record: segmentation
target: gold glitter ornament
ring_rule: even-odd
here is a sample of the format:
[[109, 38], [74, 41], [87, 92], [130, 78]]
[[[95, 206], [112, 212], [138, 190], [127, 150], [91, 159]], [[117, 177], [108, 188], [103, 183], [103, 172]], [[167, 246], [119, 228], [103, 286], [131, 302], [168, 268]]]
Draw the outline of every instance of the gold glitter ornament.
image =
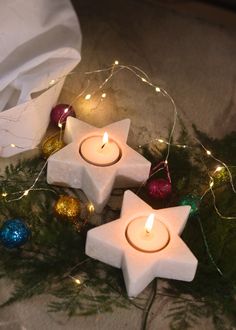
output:
[[56, 216], [65, 220], [67, 220], [73, 223], [74, 223], [79, 220], [78, 219], [78, 218], [81, 212], [81, 205], [80, 201], [76, 198], [72, 197], [73, 196], [61, 195], [58, 200], [55, 204], [54, 207], [54, 211]]
[[60, 139], [59, 134], [57, 134], [52, 136], [51, 136], [45, 139], [43, 143], [42, 144], [41, 150], [44, 158], [48, 158], [51, 155], [57, 151], [58, 151], [64, 147], [65, 145], [65, 144], [61, 138]]

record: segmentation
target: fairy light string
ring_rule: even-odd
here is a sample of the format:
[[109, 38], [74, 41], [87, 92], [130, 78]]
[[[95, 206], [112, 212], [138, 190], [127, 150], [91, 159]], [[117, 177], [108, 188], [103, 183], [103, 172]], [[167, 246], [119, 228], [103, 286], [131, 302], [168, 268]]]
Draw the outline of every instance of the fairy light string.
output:
[[[90, 93], [85, 95], [84, 99], [87, 101], [91, 100], [92, 96], [96, 94], [99, 90], [103, 89], [114, 76], [116, 74], [122, 70], [127, 70], [135, 75], [139, 80], [153, 88], [156, 93], [160, 93], [164, 96], [168, 98], [171, 103], [173, 110], [173, 122], [168, 141], [166, 141], [161, 138], [155, 138], [145, 144], [146, 145], [156, 141], [160, 143], [165, 143], [167, 146], [167, 151], [165, 159], [159, 166], [153, 168], [152, 172], [150, 175], [149, 179], [160, 171], [166, 169], [169, 182], [171, 182], [171, 178], [168, 167], [168, 162], [171, 146], [173, 146], [184, 149], [194, 149], [195, 147], [189, 145], [177, 143], [172, 143], [174, 133], [178, 116], [177, 108], [174, 100], [166, 90], [153, 84], [146, 73], [140, 69], [134, 66], [119, 65], [119, 61], [115, 61], [113, 65], [109, 68], [88, 72], [85, 73], [88, 75], [104, 72], [110, 72], [108, 76], [99, 86], [99, 87]], [[220, 171], [225, 167], [229, 175], [231, 187], [234, 193], [236, 192], [233, 181], [233, 178], [230, 170], [226, 163], [215, 157], [199, 140], [195, 138], [197, 142], [206, 153], [210, 157], [223, 166], [217, 167], [214, 173]], [[213, 206], [218, 216], [223, 219], [229, 219], [231, 220], [236, 219], [236, 217], [227, 217], [221, 214], [216, 205], [216, 197], [213, 188], [214, 184], [214, 180], [212, 176], [210, 176], [209, 185], [208, 189], [203, 194], [201, 197], [201, 201], [210, 190], [213, 198]], [[89, 80], [86, 88], [73, 99], [68, 108], [65, 109], [64, 112], [59, 120], [58, 126], [60, 129], [60, 140], [62, 139], [63, 127], [64, 122], [62, 122], [63, 116], [67, 112], [74, 102], [84, 95], [89, 86]], [[207, 240], [200, 219], [198, 219], [200, 226], [205, 246], [209, 257], [212, 263], [220, 274], [222, 275], [222, 273], [211, 254]], [[28, 195], [28, 192], [33, 189], [41, 173], [40, 173], [35, 182], [29, 189], [24, 191], [17, 199], [20, 199]], [[91, 203], [87, 210], [95, 211]], [[107, 96], [104, 92], [100, 95], [103, 99]], [[146, 182], [143, 182], [139, 188], [138, 191], [144, 186]], [[45, 164], [42, 170], [47, 165]], [[142, 149], [142, 146], [138, 147]]]
[[[89, 79], [86, 86], [71, 102], [59, 119], [58, 126], [60, 130], [59, 140], [62, 140], [63, 136], [63, 123], [64, 125], [63, 117], [68, 111], [71, 105], [81, 97], [88, 101], [98, 92], [104, 89], [105, 87], [115, 75], [124, 70], [131, 72], [138, 79], [143, 83], [151, 87], [156, 93], [160, 93], [169, 100], [172, 106], [173, 114], [173, 121], [171, 130], [167, 141], [161, 138], [156, 138], [151, 140], [143, 145], [139, 145], [140, 148], [153, 142], [154, 141], [161, 143], [165, 143], [167, 146], [167, 150], [163, 166], [157, 170], [168, 169], [168, 163], [171, 147], [194, 149], [198, 147], [177, 143], [172, 143], [174, 133], [178, 117], [178, 113], [176, 103], [170, 94], [163, 88], [154, 84], [143, 70], [133, 65], [122, 65], [116, 60], [110, 67], [92, 71], [86, 72], [85, 75], [99, 74], [103, 72], [108, 73], [107, 77], [102, 82], [99, 86], [89, 93], [84, 96], [89, 87]], [[228, 172], [230, 184], [233, 192], [236, 193], [236, 189], [233, 181], [233, 177], [228, 165], [213, 155], [199, 140], [195, 138], [196, 142], [198, 143], [206, 154], [218, 163], [222, 165], [222, 168], [218, 166], [217, 171], [219, 171], [224, 168]], [[201, 201], [209, 191], [211, 192], [213, 199], [213, 206], [218, 216], [223, 219], [236, 219], [236, 217], [226, 217], [219, 211], [216, 205], [216, 197], [213, 189], [214, 183], [213, 177], [211, 177], [208, 188], [201, 197]], [[15, 192], [21, 195], [9, 201], [15, 200], [19, 200], [28, 195], [31, 190], [33, 190], [39, 178], [47, 164], [46, 161], [34, 182], [29, 188], [22, 192]], [[71, 75], [76, 73], [76, 70], [66, 75], [61, 77], [56, 80], [51, 80], [49, 83], [49, 87], [60, 82], [63, 79]], [[4, 147], [24, 149], [25, 147], [12, 143]], [[107, 95], [103, 90], [100, 98], [104, 99]], [[156, 174], [155, 170], [151, 175], [152, 176]], [[140, 188], [144, 186], [145, 182], [143, 182]]]
[[[171, 95], [163, 88], [152, 83], [148, 75], [138, 67], [130, 65], [122, 65], [116, 60], [110, 67], [84, 73], [88, 76], [96, 74], [104, 73], [108, 74], [104, 81], [96, 88], [85, 95], [90, 85], [90, 81], [88, 80], [86, 87], [74, 97], [67, 108], [66, 107], [58, 122], [59, 134], [59, 141], [63, 140], [63, 126], [65, 122], [65, 115], [76, 101], [83, 97], [85, 101], [90, 101], [97, 93], [101, 91], [100, 99], [103, 100], [108, 96], [104, 90], [106, 86], [112, 79], [117, 74], [124, 70], [130, 72], [143, 83], [152, 88], [154, 92], [159, 94], [168, 99], [171, 105], [173, 113], [173, 118], [172, 125], [168, 139], [166, 140], [161, 137], [157, 137], [137, 147], [141, 148], [154, 142], [165, 144], [167, 147], [165, 158], [158, 165], [153, 167], [149, 179], [161, 170], [166, 170], [167, 176], [170, 183], [171, 177], [168, 166], [168, 162], [171, 150], [174, 147], [181, 149], [187, 149], [192, 151], [201, 149], [206, 155], [214, 160], [218, 164], [212, 175], [204, 162], [205, 168], [209, 178], [208, 186], [201, 196], [199, 201], [202, 201], [208, 193], [211, 193], [213, 201], [213, 206], [216, 213], [221, 219], [231, 220], [235, 220], [236, 216], [225, 216], [218, 210], [214, 188], [215, 183], [213, 175], [225, 169], [228, 173], [230, 185], [234, 194], [236, 190], [234, 183], [232, 174], [228, 165], [215, 156], [194, 136], [197, 145], [182, 144], [178, 142], [172, 143], [178, 117], [178, 112], [176, 104]], [[14, 201], [18, 201], [27, 196], [32, 191], [49, 191], [56, 193], [53, 189], [41, 188], [36, 186], [49, 161], [45, 161], [42, 167], [36, 176], [32, 184], [26, 189], [13, 192], [9, 194], [5, 189], [0, 195], [9, 203]], [[198, 220], [201, 232], [208, 257], [218, 273], [222, 276], [224, 275], [212, 256], [200, 217], [198, 216]], [[71, 269], [67, 276], [71, 279], [79, 286], [87, 288], [95, 302], [96, 296], [91, 288], [77, 276], [71, 275], [80, 263]], [[156, 280], [154, 281], [152, 294], [144, 312], [143, 329], [146, 329], [147, 321], [149, 313], [157, 292]], [[52, 79], [49, 83], [49, 87], [60, 82], [62, 79], [76, 73], [75, 71], [56, 80]], [[11, 143], [1, 148], [10, 148], [26, 149], [27, 147], [19, 145], [15, 143]], [[92, 215], [94, 211], [94, 207], [92, 203], [88, 202], [86, 207], [88, 212], [88, 216]], [[146, 182], [143, 182], [138, 189], [137, 194], [146, 183]], [[98, 313], [101, 313], [97, 304], [96, 304]], [[12, 198], [9, 196], [18, 196]], [[82, 263], [86, 261], [85, 259]]]
[[218, 166], [216, 170], [216, 172], [220, 171], [221, 169], [225, 168], [229, 176], [229, 179], [231, 187], [233, 192], [236, 193], [236, 191], [233, 180], [232, 174], [227, 164], [222, 161], [214, 156], [211, 152], [211, 151], [206, 149], [204, 145], [197, 139], [195, 137], [195, 139], [205, 151], [208, 156], [209, 156], [217, 162], [221, 164], [224, 167], [222, 168]]
[[[88, 72], [85, 74], [92, 74], [104, 72], [111, 70], [111, 72], [105, 80], [99, 85], [98, 89], [91, 94], [86, 95], [84, 99], [91, 99], [92, 95], [96, 93], [100, 89], [105, 87], [109, 80], [118, 72], [125, 69], [129, 71], [135, 75], [139, 79], [144, 83], [155, 89], [155, 92], [160, 93], [164, 96], [168, 97], [172, 105], [173, 110], [174, 114], [172, 127], [169, 136], [168, 141], [162, 140], [164, 139], [156, 138], [144, 144], [149, 144], [153, 141], [157, 141], [161, 143], [165, 143], [167, 146], [167, 151], [165, 159], [165, 165], [168, 165], [168, 161], [170, 153], [170, 149], [173, 144], [171, 143], [173, 138], [174, 133], [177, 121], [178, 115], [177, 107], [175, 102], [171, 95], [164, 89], [152, 83], [150, 79], [146, 73], [142, 70], [137, 67], [133, 66], [119, 65], [119, 61], [115, 61], [113, 65], [109, 68], [102, 69]], [[226, 163], [215, 157], [199, 140], [195, 138], [198, 144], [202, 147], [206, 154], [219, 163], [226, 169], [229, 175], [230, 181], [231, 186], [234, 193], [236, 192], [233, 181], [232, 173]], [[213, 205], [216, 212], [220, 218], [225, 219], [235, 219], [236, 217], [227, 217], [221, 214], [216, 205], [216, 201], [214, 192], [212, 188], [212, 181], [210, 181], [208, 191], [212, 192], [213, 201]], [[194, 147], [184, 144], [177, 143], [173, 145], [185, 149], [187, 148], [194, 149]], [[151, 173], [151, 177], [156, 174], [155, 171]], [[142, 187], [146, 184], [143, 182], [140, 187]], [[140, 144], [138, 148], [143, 148]], [[218, 167], [218, 171], [222, 169]], [[164, 165], [162, 169], [166, 168]], [[114, 69], [117, 68], [117, 71]], [[140, 189], [137, 190], [140, 191]]]
[[[8, 202], [11, 202], [20, 200], [24, 197], [28, 195], [30, 191], [35, 190], [36, 190], [35, 188], [34, 188], [43, 172], [48, 162], [48, 161], [49, 160], [45, 161], [41, 169], [37, 175], [32, 185], [25, 190], [22, 190], [12, 193], [12, 195], [21, 194], [18, 197], [10, 199], [6, 198], [7, 203]], [[47, 189], [45, 190], [49, 190], [51, 189]], [[37, 188], [38, 191], [39, 188]]]

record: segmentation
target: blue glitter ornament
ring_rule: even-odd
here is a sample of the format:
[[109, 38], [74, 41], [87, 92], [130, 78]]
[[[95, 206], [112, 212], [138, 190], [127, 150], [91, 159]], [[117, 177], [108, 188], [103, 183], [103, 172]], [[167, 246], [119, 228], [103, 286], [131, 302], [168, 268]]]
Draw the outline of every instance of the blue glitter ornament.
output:
[[196, 196], [192, 195], [186, 195], [180, 200], [179, 205], [183, 205], [183, 206], [187, 205], [191, 206], [190, 216], [194, 216], [198, 214], [199, 210], [200, 198]]
[[26, 243], [29, 238], [31, 232], [30, 230], [21, 219], [10, 219], [5, 221], [0, 230], [0, 240], [4, 247], [11, 249], [14, 248], [18, 247]]

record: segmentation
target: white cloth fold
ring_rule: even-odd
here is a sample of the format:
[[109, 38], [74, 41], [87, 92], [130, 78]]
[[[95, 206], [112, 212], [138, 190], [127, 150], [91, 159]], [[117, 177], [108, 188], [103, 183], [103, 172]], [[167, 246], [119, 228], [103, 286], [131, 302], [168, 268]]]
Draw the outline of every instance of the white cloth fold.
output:
[[80, 60], [81, 34], [78, 20], [72, 6], [68, 0], [9, 0], [0, 5], [0, 68], [0, 111], [13, 106], [12, 101], [13, 93], [18, 104], [28, 101], [32, 92], [40, 91], [48, 87], [51, 80], [59, 78], [65, 75], [74, 68]]

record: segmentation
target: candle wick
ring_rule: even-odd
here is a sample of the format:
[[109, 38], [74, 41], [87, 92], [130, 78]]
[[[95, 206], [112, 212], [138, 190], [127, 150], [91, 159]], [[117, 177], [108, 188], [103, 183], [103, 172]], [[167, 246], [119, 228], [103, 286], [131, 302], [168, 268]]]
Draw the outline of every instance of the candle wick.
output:
[[106, 144], [107, 143], [104, 143], [101, 148], [102, 150]]

